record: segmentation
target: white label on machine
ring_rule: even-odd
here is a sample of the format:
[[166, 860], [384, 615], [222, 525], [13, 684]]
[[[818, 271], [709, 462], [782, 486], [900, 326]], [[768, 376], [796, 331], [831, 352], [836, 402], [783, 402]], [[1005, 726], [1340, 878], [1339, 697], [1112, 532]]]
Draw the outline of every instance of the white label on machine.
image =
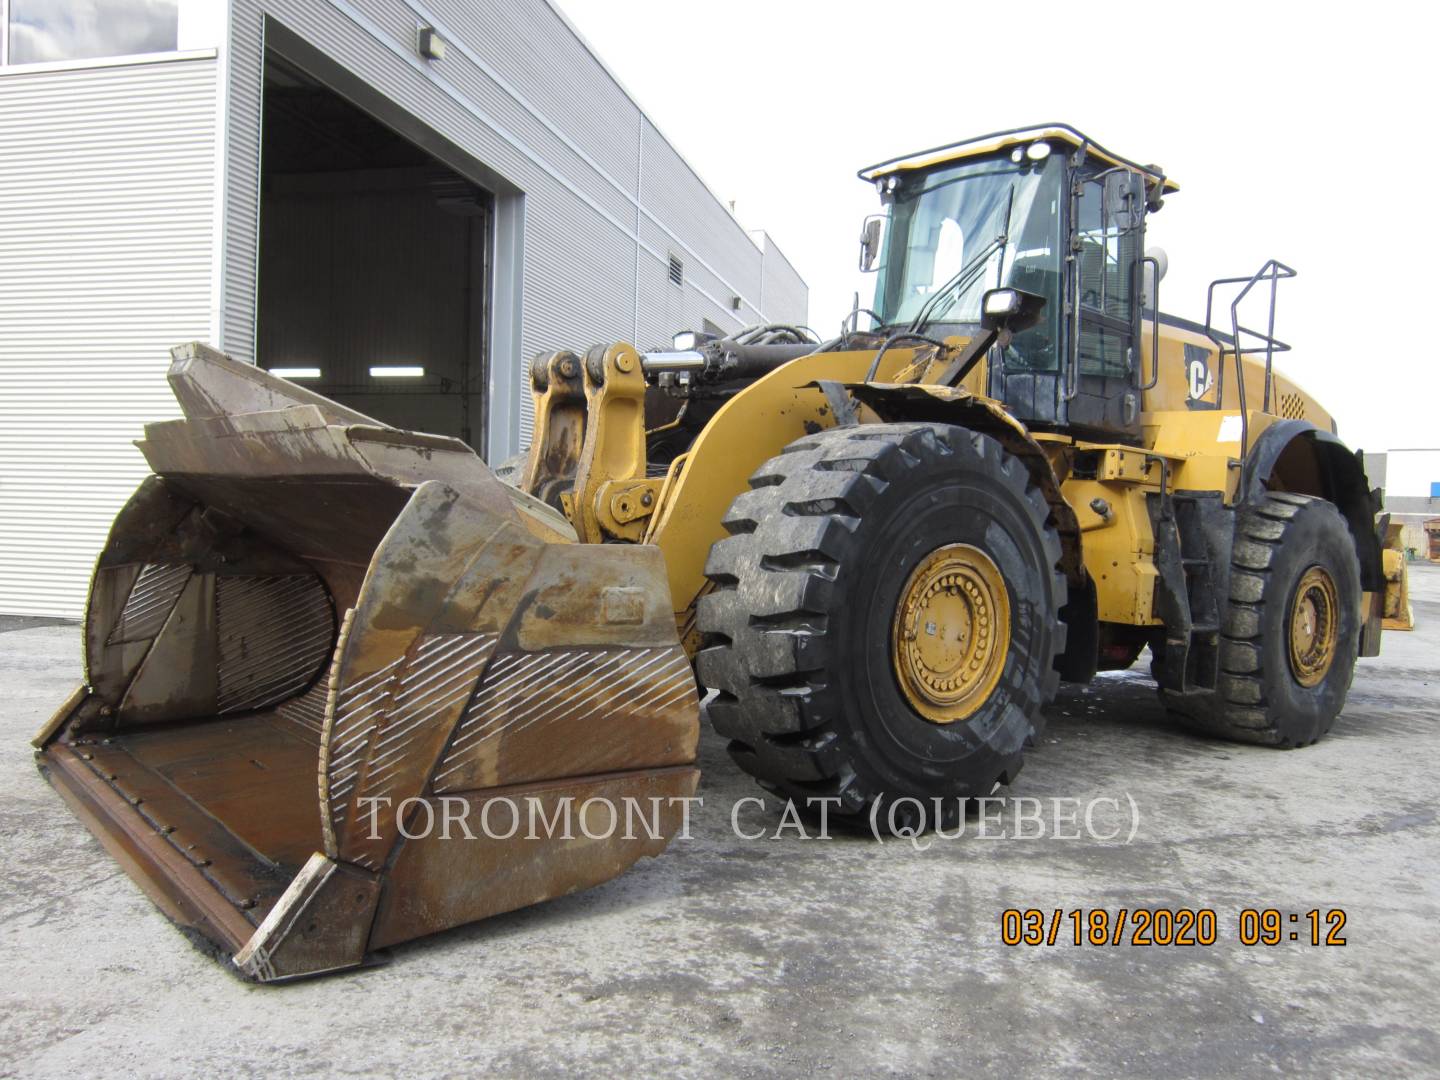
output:
[[1217, 442], [1240, 442], [1243, 428], [1242, 417], [1238, 415], [1229, 415], [1222, 418], [1217, 437]]

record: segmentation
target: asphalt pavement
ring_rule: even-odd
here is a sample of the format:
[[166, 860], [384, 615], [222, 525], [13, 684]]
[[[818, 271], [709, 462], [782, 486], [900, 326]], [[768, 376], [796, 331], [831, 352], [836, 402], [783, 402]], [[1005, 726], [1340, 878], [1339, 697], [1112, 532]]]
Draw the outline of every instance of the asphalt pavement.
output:
[[[190, 945], [112, 862], [37, 773], [28, 741], [79, 678], [77, 627], [10, 619], [0, 626], [0, 830], [8, 849], [0, 900], [0, 1075], [73, 1077], [91, 1075], [569, 1075], [577, 1073], [692, 1076], [1048, 1074], [1228, 1076], [1297, 1072], [1313, 1075], [1417, 1076], [1440, 1070], [1440, 782], [1440, 566], [1412, 569], [1417, 631], [1386, 636], [1382, 657], [1361, 663], [1344, 713], [1321, 744], [1290, 753], [1208, 740], [1167, 722], [1141, 665], [1064, 691], [1049, 712], [1049, 727], [1006, 800], [958, 837], [886, 842], [783, 828], [779, 808], [731, 766], [717, 736], [702, 737], [703, 798], [689, 837], [605, 886], [394, 949], [388, 963], [366, 971], [283, 986], [246, 985]], [[1090, 913], [1183, 908], [1216, 913], [1213, 945], [1089, 944]], [[1265, 933], [1263, 909], [1280, 911], [1279, 943], [1246, 945], [1241, 934]], [[1005, 945], [1005, 933], [1036, 936], [1033, 917], [1002, 915], [1008, 909], [1043, 913], [1043, 944]], [[1343, 911], [1342, 944], [1309, 945], [1311, 910], [1328, 936]], [[1086, 944], [1072, 944], [1076, 909]]]

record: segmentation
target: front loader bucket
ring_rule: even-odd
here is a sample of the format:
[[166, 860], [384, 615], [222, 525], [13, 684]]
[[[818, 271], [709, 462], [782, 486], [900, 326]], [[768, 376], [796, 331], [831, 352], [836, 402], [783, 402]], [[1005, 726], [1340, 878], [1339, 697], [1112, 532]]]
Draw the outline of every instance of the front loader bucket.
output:
[[656, 548], [578, 545], [563, 517], [501, 483], [461, 442], [395, 430], [199, 345], [177, 348], [169, 377], [186, 419], [149, 425], [140, 446], [154, 471], [119, 514], [96, 565], [84, 628], [85, 681], [36, 739], [40, 768], [102, 843], [166, 914], [262, 982], [358, 966], [376, 949], [597, 884], [664, 848], [681, 824], [697, 780], [698, 696], [674, 626], [664, 567]]

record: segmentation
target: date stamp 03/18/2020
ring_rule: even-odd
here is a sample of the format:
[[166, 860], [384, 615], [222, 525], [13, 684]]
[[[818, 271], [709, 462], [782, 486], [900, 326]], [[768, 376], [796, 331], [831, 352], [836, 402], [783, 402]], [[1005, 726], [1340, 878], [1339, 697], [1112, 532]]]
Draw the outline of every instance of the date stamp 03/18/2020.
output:
[[[1000, 941], [1007, 946], [1212, 946], [1222, 940], [1220, 915], [1212, 908], [1065, 909], [1007, 908], [999, 916]], [[1275, 946], [1292, 943], [1321, 947], [1345, 945], [1346, 912], [1339, 908], [1287, 911], [1276, 908], [1245, 908], [1233, 919], [1234, 939], [1244, 946]]]

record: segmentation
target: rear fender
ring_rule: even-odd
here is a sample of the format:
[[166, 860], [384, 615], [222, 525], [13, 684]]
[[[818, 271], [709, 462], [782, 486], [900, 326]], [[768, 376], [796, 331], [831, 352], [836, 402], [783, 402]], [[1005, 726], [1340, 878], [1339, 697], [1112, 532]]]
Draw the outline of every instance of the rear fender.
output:
[[1246, 458], [1243, 503], [1254, 504], [1268, 491], [1281, 491], [1321, 497], [1335, 504], [1345, 518], [1353, 536], [1360, 563], [1362, 589], [1371, 592], [1383, 591], [1385, 578], [1381, 555], [1384, 542], [1377, 519], [1382, 500], [1379, 490], [1369, 488], [1361, 452], [1351, 452], [1337, 436], [1303, 420], [1288, 419], [1272, 423], [1256, 439]]
[[1398, 604], [1397, 587], [1403, 589], [1403, 564], [1396, 580], [1394, 565], [1388, 567], [1384, 553], [1386, 520], [1379, 516], [1383, 500], [1380, 489], [1370, 489], [1361, 451], [1351, 452], [1336, 435], [1301, 419], [1284, 419], [1269, 425], [1256, 439], [1247, 456], [1242, 503], [1254, 504], [1268, 491], [1283, 491], [1323, 498], [1334, 504], [1346, 520], [1359, 559], [1361, 586], [1366, 594], [1367, 605], [1360, 641], [1360, 656], [1379, 655], [1382, 628], [1404, 628], [1390, 610]]

